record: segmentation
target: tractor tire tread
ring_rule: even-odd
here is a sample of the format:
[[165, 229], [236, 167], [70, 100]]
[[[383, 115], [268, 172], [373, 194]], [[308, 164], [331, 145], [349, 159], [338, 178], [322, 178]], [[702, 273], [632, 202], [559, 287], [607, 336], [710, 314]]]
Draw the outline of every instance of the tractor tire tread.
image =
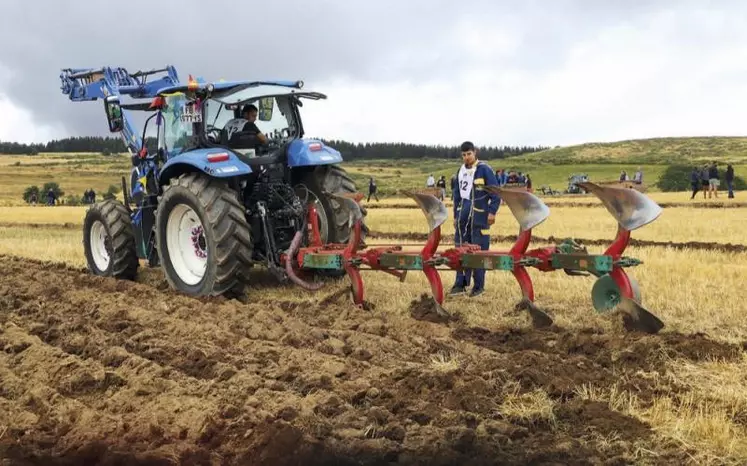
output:
[[108, 231], [111, 238], [112, 251], [111, 258], [112, 263], [111, 276], [118, 279], [135, 280], [139, 266], [135, 240], [135, 235], [128, 210], [122, 203], [116, 200], [111, 199], [99, 202], [92, 206], [87, 214], [96, 213], [100, 216]]
[[[336, 193], [343, 192], [352, 194], [358, 192], [355, 183], [346, 170], [337, 165], [322, 167], [323, 171], [320, 175], [320, 185], [323, 191], [331, 193]], [[336, 243], [345, 243], [350, 239], [351, 229], [348, 225], [348, 218], [345, 212], [339, 204], [335, 200], [329, 199], [334, 212], [334, 222], [336, 226], [334, 237]], [[362, 236], [364, 237], [370, 231], [364, 220], [362, 227]], [[362, 206], [360, 207], [365, 219], [368, 213], [366, 208]]]
[[[244, 271], [252, 266], [252, 238], [251, 229], [245, 218], [244, 210], [235, 192], [220, 180], [211, 178], [201, 173], [187, 173], [171, 180], [171, 187], [181, 187], [187, 189], [198, 199], [201, 208], [206, 214], [207, 227], [213, 231], [216, 244], [216, 251], [213, 256], [216, 263], [213, 285], [209, 295], [225, 295], [242, 294], [249, 277]], [[168, 189], [163, 196], [168, 197]]]

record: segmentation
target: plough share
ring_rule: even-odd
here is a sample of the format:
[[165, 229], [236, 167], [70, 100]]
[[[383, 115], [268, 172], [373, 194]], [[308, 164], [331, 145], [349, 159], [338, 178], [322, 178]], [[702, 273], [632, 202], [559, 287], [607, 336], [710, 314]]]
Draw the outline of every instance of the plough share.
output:
[[393, 275], [404, 281], [409, 270], [422, 271], [430, 284], [436, 312], [445, 316], [450, 315], [443, 307], [445, 295], [439, 270], [480, 269], [510, 271], [519, 283], [523, 297], [518, 306], [528, 310], [536, 327], [552, 325], [553, 319], [534, 304], [535, 294], [528, 267], [544, 272], [563, 270], [568, 275], [593, 275], [597, 278], [592, 288], [592, 302], [597, 312], [606, 313], [616, 309], [622, 310], [625, 329], [656, 334], [665, 325], [641, 305], [641, 296], [638, 284], [624, 269], [642, 264], [640, 260], [623, 255], [630, 239], [631, 232], [656, 220], [662, 212], [661, 207], [645, 195], [633, 189], [602, 186], [589, 182], [578, 184], [599, 198], [618, 223], [617, 236], [602, 254], [591, 254], [582, 246], [570, 239], [555, 245], [529, 249], [533, 229], [547, 219], [550, 212], [548, 206], [532, 193], [490, 186], [485, 189], [500, 196], [519, 224], [519, 233], [512, 247], [505, 251], [482, 251], [478, 245], [463, 245], [440, 251], [441, 227], [448, 218], [448, 210], [442, 202], [432, 195], [414, 192], [407, 192], [425, 214], [430, 230], [427, 240], [419, 251], [404, 251], [402, 246], [383, 246], [361, 247], [362, 215], [359, 203], [362, 196], [334, 196], [349, 209], [353, 234], [346, 244], [321, 244], [313, 204], [309, 208], [309, 244], [301, 248], [301, 239], [305, 232], [299, 232], [283, 259], [289, 276], [296, 283], [310, 290], [319, 289], [322, 285], [309, 283], [298, 275], [306, 271], [319, 270], [344, 271], [351, 280], [353, 300], [358, 306], [364, 304], [364, 289], [361, 270], [379, 270]]

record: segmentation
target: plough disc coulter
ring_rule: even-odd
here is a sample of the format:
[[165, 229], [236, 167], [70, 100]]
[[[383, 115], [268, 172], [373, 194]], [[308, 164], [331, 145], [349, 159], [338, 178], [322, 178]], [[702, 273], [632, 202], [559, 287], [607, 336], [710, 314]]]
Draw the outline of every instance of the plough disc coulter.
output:
[[419, 251], [405, 251], [402, 246], [380, 246], [362, 247], [361, 238], [363, 216], [359, 204], [362, 195], [336, 198], [347, 207], [353, 232], [347, 244], [321, 244], [315, 220], [316, 215], [312, 205], [309, 212], [311, 239], [307, 247], [299, 247], [300, 241], [295, 241], [285, 258], [287, 270], [295, 282], [311, 290], [320, 286], [308, 284], [298, 277], [297, 271], [330, 270], [345, 271], [351, 280], [353, 299], [358, 306], [364, 304], [364, 289], [361, 270], [378, 270], [397, 276], [403, 281], [410, 270], [422, 272], [430, 284], [436, 312], [449, 315], [443, 307], [445, 295], [440, 273], [445, 270], [478, 269], [511, 272], [519, 284], [523, 297], [518, 306], [529, 311], [534, 325], [539, 327], [551, 325], [553, 319], [535, 305], [535, 291], [527, 268], [532, 267], [543, 272], [563, 271], [568, 275], [595, 276], [596, 280], [591, 291], [593, 305], [597, 312], [606, 313], [616, 309], [622, 311], [625, 329], [656, 333], [665, 325], [641, 305], [641, 295], [637, 282], [628, 276], [626, 269], [642, 264], [640, 260], [623, 255], [629, 243], [631, 232], [656, 220], [662, 212], [662, 208], [645, 195], [635, 190], [586, 182], [579, 185], [599, 198], [618, 223], [617, 236], [602, 254], [590, 254], [585, 247], [570, 239], [554, 245], [529, 249], [533, 228], [545, 221], [551, 213], [548, 206], [532, 193], [491, 187], [484, 188], [499, 195], [520, 226], [517, 239], [508, 251], [482, 251], [479, 246], [467, 244], [439, 251], [441, 227], [449, 218], [447, 207], [433, 195], [413, 192], [405, 193], [417, 203], [425, 215], [431, 233]]

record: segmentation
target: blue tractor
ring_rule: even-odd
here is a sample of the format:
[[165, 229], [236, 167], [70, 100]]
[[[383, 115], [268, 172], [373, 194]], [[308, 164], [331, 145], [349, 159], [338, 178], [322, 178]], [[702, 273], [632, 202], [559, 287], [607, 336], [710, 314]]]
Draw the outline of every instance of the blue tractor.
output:
[[[142, 258], [150, 266], [161, 266], [172, 288], [193, 296], [243, 297], [251, 266], [264, 263], [282, 282], [288, 279], [285, 254], [294, 239], [313, 231], [322, 243], [346, 243], [350, 237], [352, 225], [346, 199], [358, 191], [354, 182], [341, 166], [341, 154], [321, 141], [305, 138], [300, 112], [304, 99], [326, 99], [326, 95], [304, 90], [302, 81], [252, 81], [208, 82], [190, 77], [187, 83], [180, 82], [174, 66], [129, 74], [125, 68], [65, 69], [61, 72], [62, 90], [73, 101], [103, 100], [110, 132], [120, 134], [130, 153], [132, 167], [129, 179], [122, 178], [124, 200], [103, 200], [86, 211], [83, 240], [88, 267], [92, 274], [134, 280]], [[128, 119], [129, 112], [144, 112], [146, 117], [143, 130], [137, 133]], [[146, 148], [146, 134], [156, 134], [157, 147]], [[344, 276], [344, 272], [327, 271], [325, 275]], [[128, 95], [134, 102], [121, 102]]]

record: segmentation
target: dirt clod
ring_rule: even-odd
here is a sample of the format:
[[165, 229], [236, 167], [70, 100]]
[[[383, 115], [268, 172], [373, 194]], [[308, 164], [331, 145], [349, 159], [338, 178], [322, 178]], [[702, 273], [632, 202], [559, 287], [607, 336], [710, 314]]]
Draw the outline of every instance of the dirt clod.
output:
[[409, 307], [409, 312], [412, 317], [418, 320], [422, 320], [437, 323], [445, 323], [459, 321], [458, 317], [445, 311], [441, 306], [437, 304], [433, 298], [427, 294], [422, 294], [419, 299], [413, 300]]

